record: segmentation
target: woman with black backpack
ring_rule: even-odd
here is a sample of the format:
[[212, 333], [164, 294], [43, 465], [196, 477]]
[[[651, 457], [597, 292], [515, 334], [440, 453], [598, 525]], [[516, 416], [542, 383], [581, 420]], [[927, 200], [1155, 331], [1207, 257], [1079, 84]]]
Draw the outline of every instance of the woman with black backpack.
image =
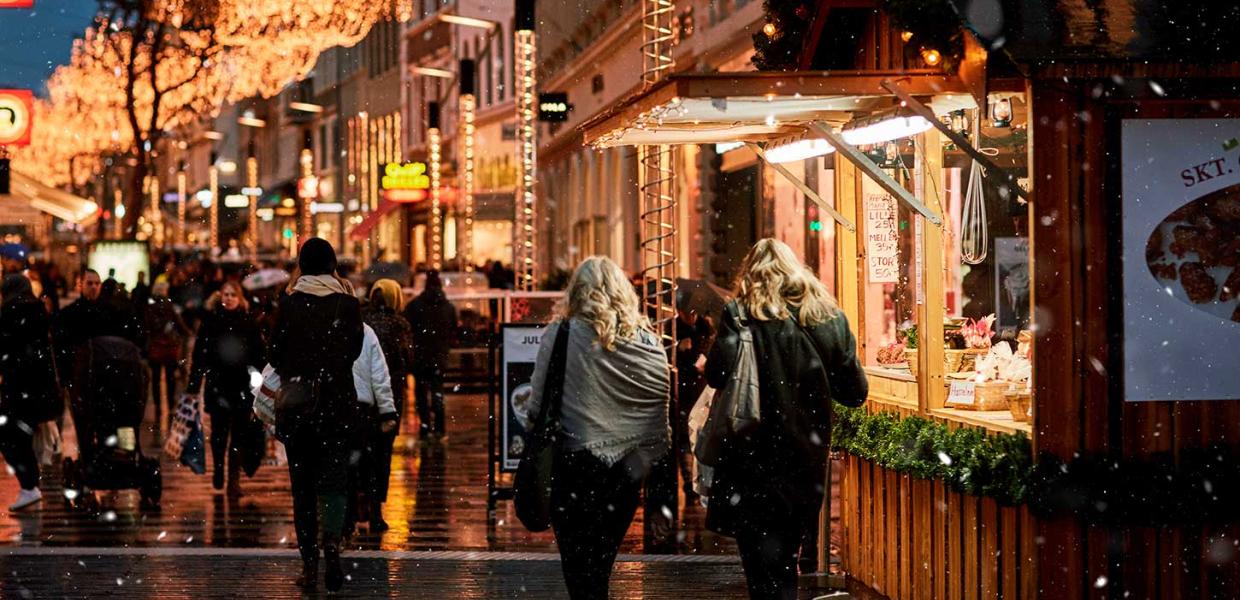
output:
[[41, 301], [34, 296], [30, 281], [23, 274], [9, 274], [0, 283], [0, 379], [0, 451], [18, 478], [21, 490], [15, 502], [8, 509], [16, 512], [41, 502], [42, 495], [38, 486], [40, 475], [33, 444], [33, 432], [39, 424], [57, 418], [63, 411], [63, 401], [57, 380], [50, 340], [50, 325], [48, 315]]
[[[720, 450], [709, 495], [706, 526], [713, 531], [736, 538], [752, 599], [796, 599], [797, 557], [808, 529], [816, 525], [823, 498], [830, 440], [832, 400], [846, 406], [860, 406], [866, 398], [869, 387], [855, 351], [856, 343], [847, 321], [829, 291], [784, 243], [769, 238], [758, 241], [746, 257], [739, 272], [734, 301], [727, 305], [704, 371], [710, 387], [723, 391], [733, 374], [740, 351], [752, 351], [757, 370], [759, 421], [748, 430], [725, 441]], [[742, 343], [742, 327], [752, 334], [752, 346]]]

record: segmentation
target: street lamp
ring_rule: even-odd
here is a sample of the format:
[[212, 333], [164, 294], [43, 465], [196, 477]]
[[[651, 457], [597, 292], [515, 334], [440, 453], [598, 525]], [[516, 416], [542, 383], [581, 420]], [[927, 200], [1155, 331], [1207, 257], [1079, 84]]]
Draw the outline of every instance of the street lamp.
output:
[[177, 217], [178, 221], [177, 225], [178, 239], [181, 244], [187, 243], [186, 222], [187, 178], [185, 161], [183, 159], [178, 162], [178, 170], [176, 175], [177, 195]]
[[258, 164], [254, 142], [252, 138], [248, 145], [246, 164], [246, 187], [242, 192], [250, 198], [249, 206], [250, 210], [248, 222], [248, 238], [249, 254], [252, 261], [256, 261], [258, 252], [258, 234], [257, 229], [258, 225], [257, 218], [258, 203], [260, 196], [258, 184]]
[[210, 197], [209, 216], [209, 236], [210, 248], [209, 250], [212, 254], [219, 246], [219, 231], [218, 222], [219, 200], [218, 194], [219, 170], [216, 164], [218, 160], [218, 156], [214, 151], [210, 153], [209, 178], [209, 193]]
[[534, 0], [515, 0], [515, 43], [514, 48], [516, 92], [518, 193], [515, 211], [514, 244], [514, 269], [516, 273], [515, 287], [519, 290], [530, 291], [535, 289], [536, 269], [535, 232], [536, 220], [536, 200], [534, 187], [536, 172], [535, 110], [536, 64], [535, 14]]
[[473, 229], [475, 206], [475, 162], [476, 72], [474, 60], [464, 59], [459, 62], [458, 74], [459, 80], [459, 94], [460, 131], [462, 159], [462, 177], [461, 186], [464, 223], [463, 229], [461, 258], [466, 272], [474, 271], [473, 250]]

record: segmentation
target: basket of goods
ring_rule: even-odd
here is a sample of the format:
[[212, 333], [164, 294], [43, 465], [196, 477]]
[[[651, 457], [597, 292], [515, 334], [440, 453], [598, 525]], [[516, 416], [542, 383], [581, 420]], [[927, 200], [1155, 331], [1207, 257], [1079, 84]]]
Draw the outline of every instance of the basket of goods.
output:
[[1022, 387], [1012, 384], [1004, 393], [1008, 408], [1014, 421], [1019, 422], [1030, 422], [1031, 410], [1031, 392], [1028, 388]]
[[898, 332], [898, 336], [903, 339], [904, 354], [909, 369], [914, 378], [919, 374], [918, 361], [918, 330], [916, 324], [907, 322]]
[[906, 369], [906, 351], [903, 343], [894, 343], [880, 349], [877, 354], [877, 362], [884, 367]]
[[991, 411], [1009, 409], [1009, 402], [1005, 394], [1010, 384], [1015, 383], [1024, 386], [1029, 380], [1031, 373], [1031, 365], [1028, 360], [1013, 353], [1009, 344], [1001, 343], [992, 347], [988, 353], [976, 359], [975, 380], [975, 399], [973, 409]]

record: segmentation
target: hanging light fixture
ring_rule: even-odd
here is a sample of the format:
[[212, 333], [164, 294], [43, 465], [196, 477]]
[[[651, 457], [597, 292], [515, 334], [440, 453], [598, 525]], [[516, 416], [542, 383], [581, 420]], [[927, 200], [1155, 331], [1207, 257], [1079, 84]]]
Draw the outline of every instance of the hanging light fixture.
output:
[[921, 48], [921, 56], [923, 60], [927, 65], [932, 67], [937, 66], [942, 62], [942, 55], [937, 49], [931, 48]]
[[773, 163], [786, 163], [824, 155], [834, 152], [835, 148], [825, 140], [807, 132], [797, 134], [779, 139], [768, 145], [765, 151], [767, 161]]
[[860, 145], [878, 144], [884, 142], [914, 135], [927, 131], [933, 126], [931, 122], [920, 116], [913, 114], [906, 109], [902, 108], [897, 110], [877, 114], [873, 116], [860, 119], [855, 119], [844, 126], [842, 136], [845, 141], [855, 146]]
[[1012, 106], [1009, 98], [1004, 97], [997, 100], [992, 104], [992, 109], [991, 113], [992, 119], [992, 125], [997, 128], [1006, 128], [1011, 126], [1012, 114]]

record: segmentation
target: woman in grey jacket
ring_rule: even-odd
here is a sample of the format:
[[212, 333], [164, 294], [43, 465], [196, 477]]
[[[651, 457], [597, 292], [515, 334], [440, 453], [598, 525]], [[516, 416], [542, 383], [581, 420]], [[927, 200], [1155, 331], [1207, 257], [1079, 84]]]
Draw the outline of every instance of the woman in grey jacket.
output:
[[560, 327], [570, 325], [560, 421], [566, 437], [557, 448], [552, 470], [552, 524], [560, 551], [563, 573], [570, 596], [575, 600], [608, 597], [609, 577], [618, 549], [635, 514], [642, 482], [652, 464], [670, 449], [668, 410], [670, 376], [665, 352], [641, 310], [636, 293], [619, 267], [607, 257], [590, 257], [579, 265], [557, 310], [560, 318], [545, 331], [536, 361], [528, 415], [538, 415], [554, 343]]

